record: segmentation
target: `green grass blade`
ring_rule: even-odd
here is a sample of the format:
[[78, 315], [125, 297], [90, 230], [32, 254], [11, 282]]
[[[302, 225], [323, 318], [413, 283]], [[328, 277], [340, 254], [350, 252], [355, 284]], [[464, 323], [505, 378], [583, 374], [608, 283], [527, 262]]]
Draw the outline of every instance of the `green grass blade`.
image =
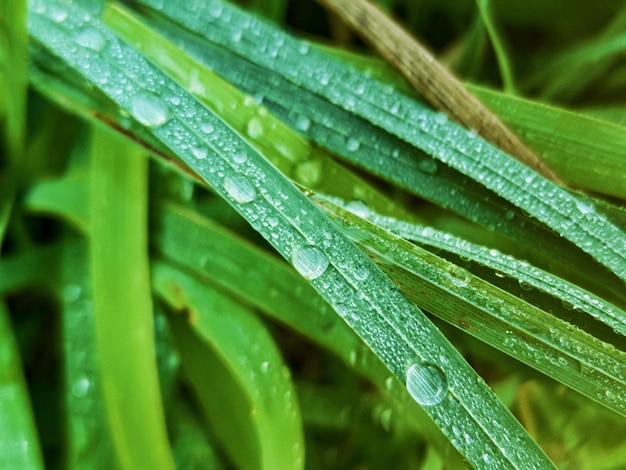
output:
[[[325, 202], [326, 209], [345, 224], [345, 233], [367, 251], [377, 262], [402, 288], [409, 298], [419, 306], [511, 356], [552, 377], [626, 417], [626, 399], [621, 392], [626, 386], [626, 376], [621, 372], [626, 361], [626, 353], [500, 289], [493, 286], [467, 271], [370, 224], [357, 217]], [[532, 271], [526, 267], [527, 275]], [[624, 313], [616, 309], [618, 314]]]
[[294, 389], [273, 339], [263, 324], [249, 311], [226, 296], [201, 284], [179, 270], [162, 263], [154, 263], [152, 269], [153, 283], [156, 292], [176, 311], [186, 312], [187, 318], [177, 313], [172, 324], [182, 356], [182, 364], [215, 430], [239, 468], [282, 469], [304, 468], [304, 448], [300, 417]]
[[511, 94], [515, 94], [515, 86], [513, 76], [512, 67], [503, 41], [494, 23], [489, 0], [476, 0], [476, 4], [482, 21], [488, 34], [496, 56], [502, 79], [505, 91]]
[[89, 276], [88, 249], [86, 243], [77, 237], [68, 237], [62, 248], [63, 256], [63, 266], [62, 270], [63, 282], [60, 298], [62, 303], [62, 345], [64, 365], [64, 397], [66, 417], [66, 433], [65, 464], [67, 469], [102, 468], [119, 468], [114, 449], [110, 429], [102, 424], [106, 422], [106, 413], [103, 398], [103, 383], [100, 375], [98, 350], [96, 341], [93, 306]]
[[165, 428], [155, 362], [153, 326], [147, 255], [147, 157], [105, 130], [95, 129], [92, 142], [91, 201], [91, 213], [98, 215], [91, 219], [90, 239], [96, 336], [98, 347], [106, 412], [117, 455], [121, 466], [128, 469], [145, 468], [163, 469], [174, 468]]
[[[488, 463], [495, 467], [518, 466], [546, 467], [551, 465], [545, 455], [439, 331], [395, 289], [390, 280], [360, 251], [337, 231], [333, 223], [267, 162], [219, 119], [94, 19], [87, 19], [76, 10], [71, 10], [61, 22], [43, 13], [32, 12], [29, 21], [31, 35], [127, 111], [195, 170], [286, 258], [334, 306], [341, 304], [345, 319], [400, 380], [406, 383], [409, 391], [470, 463], [476, 465]], [[471, 443], [462, 437], [466, 434], [473, 436]]]
[[3, 300], [0, 300], [0, 342], [2, 350], [0, 354], [0, 408], [2, 412], [0, 416], [0, 468], [16, 468], [32, 470], [44, 469], [43, 461], [27, 388], [24, 380], [18, 346], [12, 328], [8, 310]]
[[524, 137], [563, 178], [573, 186], [626, 200], [626, 131], [623, 127], [566, 110], [508, 95], [482, 87], [469, 86], [470, 89], [520, 135]]
[[20, 165], [23, 150], [26, 127], [26, 110], [28, 79], [27, 71], [28, 65], [28, 33], [26, 25], [27, 15], [27, 2], [23, 0], [16, 0], [4, 2], [0, 19], [0, 80], [0, 116], [2, 125], [1, 134], [2, 140], [0, 144], [7, 153], [9, 160], [16, 165]]

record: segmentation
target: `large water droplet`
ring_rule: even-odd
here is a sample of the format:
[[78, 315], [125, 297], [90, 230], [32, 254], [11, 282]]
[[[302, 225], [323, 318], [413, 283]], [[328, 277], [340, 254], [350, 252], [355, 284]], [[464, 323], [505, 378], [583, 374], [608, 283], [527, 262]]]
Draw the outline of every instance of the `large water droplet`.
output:
[[329, 265], [329, 261], [325, 254], [315, 246], [309, 245], [295, 248], [292, 255], [292, 262], [294, 267], [301, 275], [307, 279], [312, 280], [317, 278], [325, 272]]
[[130, 107], [129, 111], [134, 118], [143, 125], [151, 127], [158, 127], [166, 123], [170, 117], [170, 112], [168, 107], [162, 99], [153, 93], [143, 91], [138, 93], [131, 98]]
[[296, 120], [295, 127], [299, 130], [305, 132], [310, 128], [311, 122], [309, 118], [307, 116], [303, 115], [299, 115]]
[[198, 159], [205, 159], [208, 155], [209, 151], [207, 147], [203, 146], [196, 146], [191, 148], [191, 151], [194, 157]]
[[101, 51], [105, 46], [107, 41], [103, 33], [98, 30], [94, 28], [88, 28], [79, 32], [75, 37], [76, 42], [81, 46], [95, 51]]
[[72, 393], [77, 397], [82, 397], [86, 396], [89, 390], [91, 384], [88, 378], [83, 376], [76, 381], [72, 387]]
[[359, 149], [360, 145], [360, 141], [355, 138], [351, 137], [347, 140], [346, 147], [349, 151], [355, 151]]
[[68, 16], [68, 11], [64, 8], [58, 5], [50, 4], [47, 11], [50, 18], [55, 22], [59, 23], [64, 21]]
[[296, 166], [295, 171], [295, 177], [297, 181], [307, 186], [311, 187], [317, 184], [321, 180], [322, 174], [322, 161], [317, 159], [313, 160], [306, 161]]
[[427, 406], [431, 406], [436, 405], [442, 401], [448, 392], [448, 386], [446, 378], [443, 372], [437, 366], [426, 363], [417, 363], [410, 366], [407, 372], [406, 382], [406, 386], [409, 393], [420, 405]]
[[451, 282], [454, 286], [459, 287], [467, 287], [467, 286], [471, 280], [472, 275], [466, 270], [458, 266], [454, 266], [450, 272], [451, 278]]
[[229, 176], [224, 179], [223, 185], [229, 196], [233, 198], [237, 202], [242, 204], [250, 202], [255, 199], [257, 194], [255, 189], [247, 178], [240, 176]]
[[247, 133], [250, 137], [255, 139], [260, 137], [264, 131], [263, 126], [260, 120], [256, 118], [251, 118], [247, 125]]

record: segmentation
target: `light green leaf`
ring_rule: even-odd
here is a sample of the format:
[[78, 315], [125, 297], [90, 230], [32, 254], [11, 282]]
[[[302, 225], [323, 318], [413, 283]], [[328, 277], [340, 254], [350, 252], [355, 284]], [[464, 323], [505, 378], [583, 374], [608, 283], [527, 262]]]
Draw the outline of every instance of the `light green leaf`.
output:
[[91, 157], [91, 205], [90, 249], [92, 269], [96, 345], [98, 350], [105, 407], [117, 457], [123, 469], [146, 468], [163, 469], [174, 468], [166, 432], [157, 375], [148, 267], [147, 236], [147, 157], [108, 131], [96, 128], [93, 135]]
[[170, 307], [180, 313], [170, 319], [182, 357], [183, 368], [216, 434], [240, 468], [258, 469], [298, 469], [304, 466], [304, 447], [299, 410], [290, 377], [270, 334], [262, 323], [248, 310], [218, 291], [210, 289], [175, 268], [163, 263], [154, 263], [152, 269], [153, 282], [156, 293], [166, 300]]

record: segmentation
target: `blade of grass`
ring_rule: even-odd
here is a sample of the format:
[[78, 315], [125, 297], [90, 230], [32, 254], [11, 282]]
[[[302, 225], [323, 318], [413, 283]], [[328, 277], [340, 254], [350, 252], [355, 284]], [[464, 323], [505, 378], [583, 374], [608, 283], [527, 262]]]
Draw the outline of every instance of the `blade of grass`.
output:
[[43, 461], [28, 392], [23, 374], [19, 350], [12, 328], [8, 310], [2, 298], [0, 304], [0, 407], [3, 411], [0, 415], [0, 467], [38, 470], [44, 468]]
[[547, 178], [562, 184], [562, 180], [490, 111], [483, 104], [464, 88], [464, 86], [423, 47], [404, 30], [375, 6], [365, 0], [317, 0], [324, 6], [334, 12], [373, 47], [380, 55], [402, 74], [410, 84], [436, 108], [445, 112], [468, 129], [473, 129], [489, 141]]
[[89, 276], [88, 249], [85, 242], [77, 237], [68, 236], [60, 249], [63, 261], [62, 274], [63, 282], [60, 294], [62, 305], [62, 346], [64, 365], [64, 398], [66, 418], [65, 462], [66, 468], [79, 470], [86, 468], [115, 468], [119, 466], [114, 450], [111, 432], [108, 426], [103, 426], [107, 419], [103, 396], [103, 383], [100, 374], [98, 350], [96, 341], [93, 306]]
[[490, 0], [475, 0], [481, 19], [484, 25], [494, 50], [500, 71], [504, 87], [504, 91], [509, 94], [516, 94], [516, 89], [513, 77], [512, 67], [509, 60], [509, 56], [503, 41], [492, 17], [492, 12]]
[[91, 192], [91, 213], [98, 215], [91, 219], [90, 239], [96, 336], [106, 411], [116, 453], [122, 468], [132, 469], [141, 468], [167, 469], [173, 467], [161, 404], [156, 368], [147, 254], [147, 157], [107, 131], [95, 128], [92, 141]]
[[[96, 19], [87, 17], [73, 8], [61, 22], [34, 11], [29, 18], [31, 35], [104, 92], [191, 166], [265, 238], [332, 304], [346, 305], [344, 318], [361, 336], [398, 378], [406, 383], [410, 393], [468, 460], [474, 464], [489, 462], [496, 466], [551, 466], [549, 460], [440, 332], [395, 289], [391, 281], [349, 241], [340, 234], [332, 223], [270, 164], [243, 141], [218, 118], [145, 60], [140, 54], [120, 41]], [[85, 46], [80, 33], [89, 30], [91, 39]], [[233, 155], [246, 155], [244, 163], [234, 160]], [[466, 432], [475, 439], [470, 443], [461, 438]], [[452, 430], [447, 426], [453, 421], [456, 425]], [[75, 53], [78, 45], [84, 53]], [[207, 134], [206, 125], [213, 129]]]
[[[171, 322], [182, 356], [182, 364], [208, 417], [231, 457], [241, 468], [280, 469], [304, 468], [304, 448], [300, 414], [290, 377], [271, 336], [264, 325], [248, 310], [219, 292], [201, 284], [179, 270], [164, 263], [157, 262], [152, 265], [154, 291], [174, 309], [187, 315], [176, 314]], [[275, 436], [283, 436], [278, 441]]]

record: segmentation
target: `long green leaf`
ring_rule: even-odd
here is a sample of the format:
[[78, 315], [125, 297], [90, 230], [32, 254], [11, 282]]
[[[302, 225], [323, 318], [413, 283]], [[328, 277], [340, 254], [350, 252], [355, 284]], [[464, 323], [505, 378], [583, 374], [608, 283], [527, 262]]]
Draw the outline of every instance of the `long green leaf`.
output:
[[[93, 18], [86, 17], [74, 8], [61, 20], [41, 12], [32, 12], [28, 20], [32, 37], [50, 50], [110, 97], [207, 180], [216, 192], [226, 199], [336, 308], [345, 314], [345, 319], [377, 354], [395, 375], [405, 382], [410, 393], [471, 463], [477, 465], [488, 463], [494, 467], [519, 466], [545, 467], [551, 465], [544, 454], [455, 350], [430, 322], [397, 291], [385, 275], [350, 242], [341, 235], [330, 221], [271, 165], [211, 113]], [[463, 435], [471, 435], [474, 440], [464, 440]]]
[[[188, 312], [186, 321], [180, 314], [172, 322], [182, 356], [183, 365], [219, 437], [235, 462], [242, 468], [276, 469], [298, 469], [304, 466], [304, 448], [300, 417], [294, 390], [284, 364], [270, 334], [262, 323], [249, 311], [218, 291], [209, 289], [181, 271], [163, 263], [154, 263], [152, 269], [153, 283], [156, 292], [175, 310]], [[283, 436], [279, 441], [275, 436]]]
[[147, 157], [109, 132], [95, 128], [92, 142], [91, 203], [90, 251], [91, 255], [96, 338], [98, 348], [106, 412], [117, 455], [121, 466], [128, 469], [145, 468], [166, 469], [174, 467], [168, 443], [157, 378], [147, 252]]

